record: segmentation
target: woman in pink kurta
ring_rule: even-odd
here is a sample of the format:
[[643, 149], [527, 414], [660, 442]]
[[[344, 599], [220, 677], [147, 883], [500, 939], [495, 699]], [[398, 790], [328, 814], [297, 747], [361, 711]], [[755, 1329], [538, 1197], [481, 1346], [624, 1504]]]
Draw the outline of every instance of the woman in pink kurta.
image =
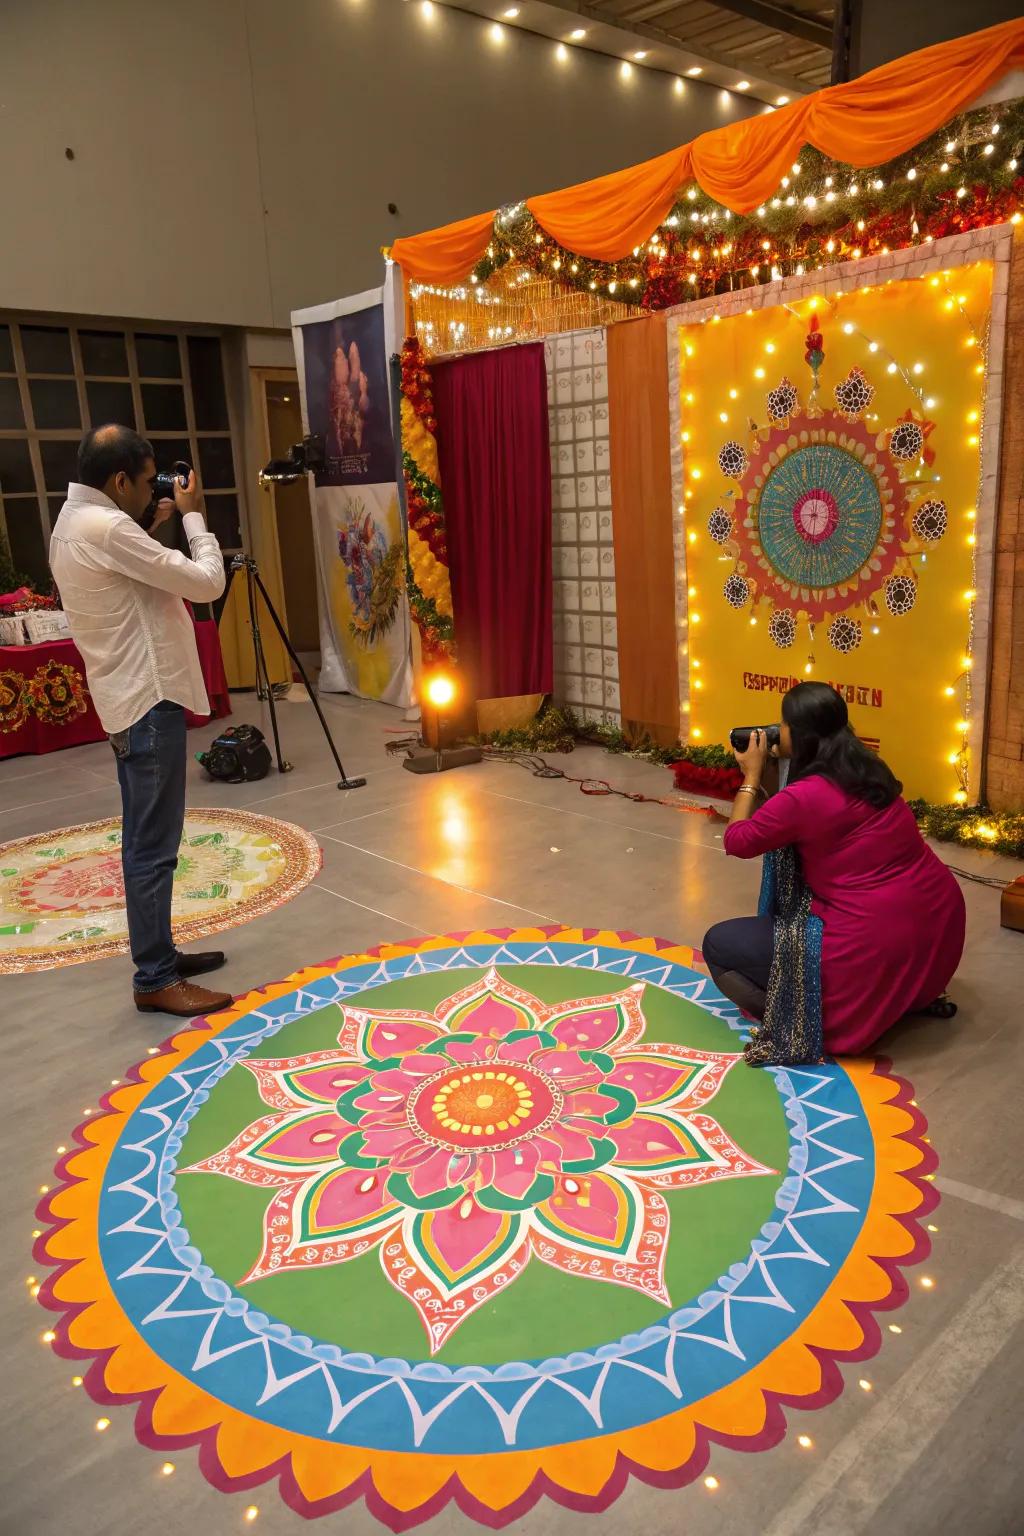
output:
[[[746, 774], [734, 817], [724, 836], [725, 852], [746, 859], [791, 846], [797, 850], [803, 880], [811, 894], [810, 912], [821, 920], [821, 1018], [825, 1050], [838, 1055], [866, 1052], [883, 1032], [907, 1013], [925, 1009], [943, 994], [959, 963], [964, 945], [965, 904], [955, 877], [926, 844], [890, 770], [852, 735], [843, 699], [823, 684], [800, 684], [784, 699], [781, 755], [791, 758], [789, 785], [760, 805], [760, 781], [766, 754], [763, 738], [737, 757]], [[754, 990], [735, 998], [742, 1003], [766, 989], [772, 961], [772, 917], [760, 917], [716, 925], [705, 938], [704, 954], [720, 986], [731, 975], [751, 982]]]

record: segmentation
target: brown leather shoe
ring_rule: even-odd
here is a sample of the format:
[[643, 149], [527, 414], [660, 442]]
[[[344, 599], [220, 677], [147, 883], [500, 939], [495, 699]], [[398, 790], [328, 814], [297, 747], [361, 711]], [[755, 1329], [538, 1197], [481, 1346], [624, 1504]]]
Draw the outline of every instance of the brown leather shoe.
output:
[[182, 979], [158, 991], [145, 993], [133, 992], [136, 1009], [141, 1012], [159, 1012], [182, 1018], [190, 1018], [217, 1012], [230, 1006], [234, 1000], [230, 994], [210, 990], [195, 984], [188, 980]]

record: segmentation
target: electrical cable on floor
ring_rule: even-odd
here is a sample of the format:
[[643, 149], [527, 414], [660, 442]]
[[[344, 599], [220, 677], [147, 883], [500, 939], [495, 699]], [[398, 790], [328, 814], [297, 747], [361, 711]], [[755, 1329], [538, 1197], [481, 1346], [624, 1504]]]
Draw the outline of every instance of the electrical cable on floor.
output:
[[484, 747], [484, 760], [503, 761], [522, 767], [538, 778], [564, 781], [577, 784], [584, 795], [600, 797], [619, 797], [631, 802], [657, 804], [682, 812], [702, 815], [713, 821], [725, 822], [728, 818], [715, 808], [684, 799], [652, 796], [619, 788], [606, 781], [588, 777], [575, 777], [552, 765], [541, 755], [507, 749]]
[[1006, 877], [987, 876], [974, 873], [952, 865], [947, 864], [947, 868], [959, 879], [976, 883], [1001, 891], [1005, 889], [1008, 882]]
[[[657, 804], [683, 812], [705, 815], [711, 821], [725, 822], [729, 818], [712, 806], [705, 806], [690, 800], [652, 796], [619, 788], [603, 780], [573, 776], [549, 763], [542, 755], [522, 751], [484, 746], [484, 760], [501, 761], [522, 767], [538, 778], [548, 780], [561, 780], [578, 785], [582, 794], [598, 797], [619, 797], [634, 803]], [[978, 874], [947, 863], [946, 867], [959, 879], [1002, 891], [1007, 883], [1005, 878]], [[390, 755], [418, 744], [418, 738], [413, 736], [388, 743], [386, 749]]]

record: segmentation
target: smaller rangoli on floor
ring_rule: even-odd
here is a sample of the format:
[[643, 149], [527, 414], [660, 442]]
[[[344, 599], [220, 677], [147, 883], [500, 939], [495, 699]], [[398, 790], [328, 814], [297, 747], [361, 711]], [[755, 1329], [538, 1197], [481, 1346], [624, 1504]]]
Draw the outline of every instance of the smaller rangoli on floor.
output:
[[[0, 846], [0, 973], [45, 969], [126, 952], [127, 942], [119, 817], [44, 833]], [[313, 878], [320, 866], [320, 849], [310, 834], [296, 826], [246, 811], [218, 810], [188, 812], [175, 878], [173, 911], [176, 940], [184, 944], [241, 923], [287, 901]]]

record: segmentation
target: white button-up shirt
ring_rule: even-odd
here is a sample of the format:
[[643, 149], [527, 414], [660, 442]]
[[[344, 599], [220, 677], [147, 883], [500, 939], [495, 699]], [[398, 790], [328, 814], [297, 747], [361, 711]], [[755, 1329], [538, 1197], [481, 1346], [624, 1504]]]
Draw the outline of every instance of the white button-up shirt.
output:
[[73, 483], [50, 536], [50, 564], [76, 644], [84, 660], [90, 693], [104, 729], [111, 733], [126, 730], [162, 700], [178, 703], [200, 715], [210, 712], [192, 621], [182, 599], [208, 603], [222, 594], [226, 581], [223, 560], [216, 537], [207, 531], [203, 515], [189, 512], [182, 519], [192, 558], [162, 546], [99, 490]]

